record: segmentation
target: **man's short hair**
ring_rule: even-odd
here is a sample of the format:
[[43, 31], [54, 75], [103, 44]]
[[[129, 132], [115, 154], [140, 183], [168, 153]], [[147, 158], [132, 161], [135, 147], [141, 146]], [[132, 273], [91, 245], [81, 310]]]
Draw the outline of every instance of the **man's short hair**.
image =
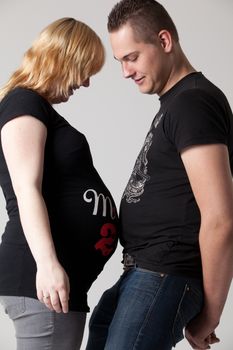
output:
[[110, 33], [116, 31], [126, 24], [129, 24], [132, 28], [135, 34], [135, 39], [141, 41], [141, 40], [148, 43], [152, 43], [154, 40], [154, 34], [158, 34], [162, 29], [169, 31], [173, 39], [178, 42], [179, 38], [177, 30], [175, 25], [173, 21], [168, 13], [162, 5], [156, 1], [152, 0], [122, 0], [116, 4], [111, 11], [108, 17], [108, 30]]

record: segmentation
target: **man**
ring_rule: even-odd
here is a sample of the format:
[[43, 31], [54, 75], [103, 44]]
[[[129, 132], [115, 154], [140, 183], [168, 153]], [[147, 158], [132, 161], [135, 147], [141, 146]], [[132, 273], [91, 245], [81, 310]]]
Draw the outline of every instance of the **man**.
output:
[[108, 21], [108, 28], [114, 56], [121, 64], [124, 77], [133, 79], [142, 93], [159, 95], [161, 106], [153, 121], [122, 198], [120, 210], [121, 226], [121, 242], [123, 246], [125, 272], [114, 286], [104, 293], [90, 320], [90, 333], [87, 350], [168, 350], [183, 338], [183, 328], [190, 345], [195, 349], [209, 349], [210, 345], [219, 341], [215, 334], [231, 283], [233, 271], [233, 194], [232, 180], [233, 160], [233, 117], [227, 100], [222, 92], [191, 65], [181, 48], [176, 27], [164, 7], [154, 0], [121, 0], [111, 11]]

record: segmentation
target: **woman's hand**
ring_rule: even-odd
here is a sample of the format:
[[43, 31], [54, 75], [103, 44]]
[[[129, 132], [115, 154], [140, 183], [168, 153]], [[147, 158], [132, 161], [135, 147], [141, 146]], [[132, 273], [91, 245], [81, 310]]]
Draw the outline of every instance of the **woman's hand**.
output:
[[61, 312], [68, 313], [68, 304], [70, 288], [68, 276], [62, 266], [58, 262], [48, 263], [40, 263], [37, 267], [36, 286], [38, 299], [46, 305], [51, 311], [55, 311], [59, 313]]

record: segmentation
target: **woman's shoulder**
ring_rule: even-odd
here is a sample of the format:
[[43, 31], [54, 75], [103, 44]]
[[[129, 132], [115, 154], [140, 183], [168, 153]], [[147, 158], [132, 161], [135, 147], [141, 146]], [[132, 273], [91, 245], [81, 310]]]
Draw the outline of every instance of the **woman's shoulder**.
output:
[[1, 102], [1, 105], [4, 105], [14, 100], [14, 102], [20, 101], [18, 102], [24, 103], [24, 101], [28, 103], [41, 103], [48, 107], [50, 106], [50, 105], [46, 99], [40, 95], [37, 91], [23, 87], [15, 87], [15, 88], [9, 91], [4, 97]]
[[0, 127], [4, 125], [8, 121], [16, 117], [24, 115], [30, 115], [35, 117], [41, 120], [47, 127], [51, 118], [51, 106], [38, 92], [22, 87], [16, 87], [7, 93], [7, 94], [2, 100], [0, 104]]

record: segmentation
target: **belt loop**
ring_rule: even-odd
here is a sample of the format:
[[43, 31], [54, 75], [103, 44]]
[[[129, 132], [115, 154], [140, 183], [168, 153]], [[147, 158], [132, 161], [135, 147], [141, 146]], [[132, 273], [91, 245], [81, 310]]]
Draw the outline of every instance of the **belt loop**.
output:
[[127, 253], [125, 253], [123, 257], [123, 261], [124, 265], [123, 269], [126, 270], [128, 270], [132, 268], [132, 267], [136, 267], [136, 265], [135, 258], [130, 255]]

